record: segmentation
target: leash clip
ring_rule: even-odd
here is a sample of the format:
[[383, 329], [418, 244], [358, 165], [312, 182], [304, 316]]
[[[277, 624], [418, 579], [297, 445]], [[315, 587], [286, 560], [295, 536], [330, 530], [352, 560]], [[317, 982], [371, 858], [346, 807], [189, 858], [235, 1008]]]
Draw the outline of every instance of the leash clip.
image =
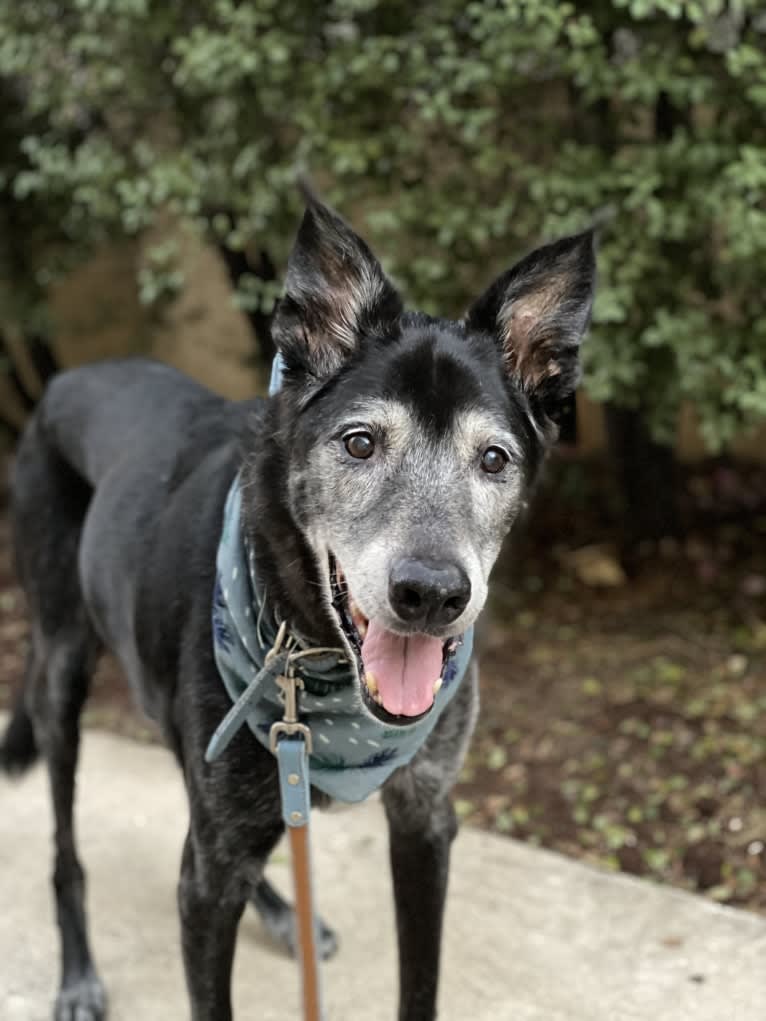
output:
[[286, 736], [290, 737], [299, 736], [305, 741], [306, 751], [310, 755], [313, 749], [312, 737], [309, 727], [299, 721], [297, 713], [297, 691], [304, 688], [304, 681], [295, 675], [292, 669], [288, 664], [287, 676], [277, 676], [276, 681], [277, 685], [282, 689], [285, 707], [283, 719], [274, 723], [271, 727], [269, 733], [269, 742], [272, 753], [277, 754], [277, 746], [280, 738]]

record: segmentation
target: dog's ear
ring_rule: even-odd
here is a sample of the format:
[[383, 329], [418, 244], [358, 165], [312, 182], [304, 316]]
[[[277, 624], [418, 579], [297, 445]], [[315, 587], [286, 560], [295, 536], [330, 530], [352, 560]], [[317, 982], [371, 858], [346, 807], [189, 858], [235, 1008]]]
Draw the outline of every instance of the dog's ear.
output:
[[288, 264], [284, 295], [277, 307], [272, 327], [273, 338], [284, 359], [288, 373], [305, 372], [318, 379], [334, 374], [366, 335], [384, 332], [392, 328], [402, 310], [401, 298], [367, 245], [340, 216], [309, 194], [308, 203]]
[[467, 328], [491, 334], [499, 343], [508, 374], [521, 389], [533, 398], [546, 415], [555, 421], [563, 401], [573, 392], [579, 379], [579, 346], [590, 321], [595, 279], [594, 231], [590, 230], [537, 249], [496, 280], [470, 308], [465, 320]]

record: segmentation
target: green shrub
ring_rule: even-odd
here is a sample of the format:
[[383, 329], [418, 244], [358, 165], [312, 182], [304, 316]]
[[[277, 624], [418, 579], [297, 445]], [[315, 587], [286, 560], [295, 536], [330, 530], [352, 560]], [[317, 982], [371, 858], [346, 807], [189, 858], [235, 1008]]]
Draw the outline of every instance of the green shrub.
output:
[[[280, 262], [299, 212], [294, 170], [309, 167], [325, 194], [366, 232], [414, 303], [455, 315], [487, 280], [538, 238], [577, 229], [594, 217], [605, 219], [595, 324], [588, 347], [586, 385], [593, 397], [642, 408], [658, 436], [672, 433], [680, 400], [693, 401], [711, 449], [766, 415], [766, 23], [760, 0], [737, 3], [625, 0], [578, 5], [540, 0], [457, 2], [234, 0], [59, 0], [0, 0], [0, 77], [21, 92], [24, 121], [20, 154], [0, 180], [7, 201], [34, 203], [44, 226], [60, 211], [52, 248], [57, 258], [77, 258], [104, 237], [141, 231], [170, 210], [229, 247], [263, 246]], [[51, 272], [51, 246], [41, 230], [28, 241], [42, 286]], [[274, 299], [274, 287], [245, 278], [240, 299], [248, 308]], [[160, 258], [162, 279], [155, 284], [146, 268], [141, 289], [150, 298], [181, 282]], [[27, 244], [26, 238], [3, 237], [2, 245]]]

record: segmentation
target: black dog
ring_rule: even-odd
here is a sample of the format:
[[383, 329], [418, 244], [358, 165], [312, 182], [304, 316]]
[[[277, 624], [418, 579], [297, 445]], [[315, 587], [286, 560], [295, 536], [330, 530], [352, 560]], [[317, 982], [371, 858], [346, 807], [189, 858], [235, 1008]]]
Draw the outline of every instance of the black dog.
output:
[[[211, 613], [224, 500], [238, 471], [243, 499], [241, 530], [257, 550], [257, 570], [272, 603], [293, 630], [321, 646], [344, 646], [352, 663], [360, 711], [400, 727], [431, 712], [447, 647], [474, 622], [485, 601], [488, 576], [503, 538], [525, 502], [564, 402], [576, 385], [578, 347], [589, 321], [594, 277], [593, 239], [590, 232], [539, 249], [497, 280], [458, 323], [404, 312], [399, 296], [366, 245], [337, 215], [312, 199], [299, 231], [273, 333], [285, 366], [284, 387], [270, 400], [229, 403], [167, 367], [144, 361], [106, 363], [64, 373], [53, 381], [21, 440], [16, 464], [13, 507], [18, 568], [33, 623], [27, 676], [1, 751], [7, 771], [22, 770], [42, 751], [50, 773], [55, 817], [55, 889], [62, 950], [62, 982], [54, 1015], [61, 1021], [94, 1021], [105, 1016], [105, 996], [88, 948], [83, 875], [73, 837], [72, 810], [80, 715], [96, 658], [104, 646], [116, 654], [145, 713], [158, 721], [184, 772], [191, 812], [178, 891], [187, 982], [194, 1021], [230, 1019], [230, 975], [238, 923], [247, 902], [254, 899], [275, 926], [287, 926], [290, 910], [263, 881], [262, 870], [283, 829], [274, 758], [246, 729], [212, 765], [204, 757], [209, 738], [231, 705], [214, 662]], [[383, 785], [398, 924], [401, 1021], [426, 1021], [435, 1017], [442, 917], [455, 819], [448, 796], [462, 761], [477, 709], [475, 670], [469, 671], [421, 750]], [[411, 663], [431, 663], [427, 676]]]

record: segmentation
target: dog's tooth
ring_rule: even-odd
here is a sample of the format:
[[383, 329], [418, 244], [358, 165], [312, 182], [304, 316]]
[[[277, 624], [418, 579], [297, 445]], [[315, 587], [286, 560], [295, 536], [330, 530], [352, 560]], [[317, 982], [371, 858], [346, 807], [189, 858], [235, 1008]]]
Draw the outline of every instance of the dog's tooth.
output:
[[349, 592], [348, 597], [348, 609], [352, 620], [361, 637], [364, 638], [366, 634], [368, 625], [368, 620]]
[[378, 686], [376, 678], [372, 672], [369, 671], [365, 673], [365, 682], [369, 692], [374, 696], [378, 691]]
[[442, 686], [443, 681], [441, 677], [434, 682], [433, 688], [433, 692], [434, 696], [438, 693]]

